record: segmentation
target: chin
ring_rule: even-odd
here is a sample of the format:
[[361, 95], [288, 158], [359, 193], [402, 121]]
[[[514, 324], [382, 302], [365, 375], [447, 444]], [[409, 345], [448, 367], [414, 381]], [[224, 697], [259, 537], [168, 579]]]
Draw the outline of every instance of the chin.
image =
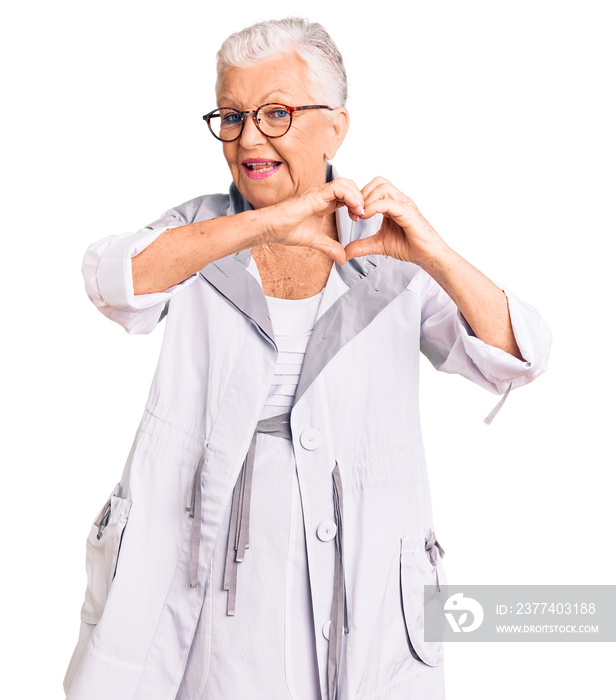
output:
[[291, 194], [286, 195], [276, 189], [256, 186], [252, 182], [248, 185], [236, 182], [238, 189], [244, 198], [256, 209], [274, 205], [286, 200]]

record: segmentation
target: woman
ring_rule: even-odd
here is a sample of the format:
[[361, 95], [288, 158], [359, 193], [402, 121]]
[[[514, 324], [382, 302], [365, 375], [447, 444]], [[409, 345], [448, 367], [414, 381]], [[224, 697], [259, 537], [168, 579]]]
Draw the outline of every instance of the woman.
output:
[[536, 311], [497, 287], [447, 246], [408, 198], [381, 177], [362, 188], [337, 175], [329, 163], [347, 134], [346, 81], [342, 58], [321, 26], [290, 18], [258, 24], [226, 39], [218, 55], [217, 108], [204, 116], [213, 135], [220, 140], [233, 180], [229, 195], [206, 195], [181, 205], [134, 235], [111, 236], [90, 247], [83, 264], [89, 296], [101, 311], [132, 333], [149, 333], [163, 316], [167, 317], [161, 357], [146, 409], [121, 481], [95, 521], [88, 543], [88, 584], [80, 637], [64, 683], [70, 700], [278, 698], [430, 698], [443, 696], [442, 645], [422, 640], [423, 585], [444, 580], [440, 546], [434, 536], [417, 407], [418, 356], [420, 348], [439, 370], [459, 373], [499, 394], [526, 383], [545, 370], [551, 337]]

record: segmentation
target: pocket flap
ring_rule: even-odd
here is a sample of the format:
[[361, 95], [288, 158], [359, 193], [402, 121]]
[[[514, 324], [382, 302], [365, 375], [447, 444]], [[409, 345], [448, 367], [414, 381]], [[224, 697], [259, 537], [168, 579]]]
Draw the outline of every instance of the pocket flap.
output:
[[444, 596], [435, 589], [424, 602], [424, 585], [436, 585], [438, 573], [438, 582], [442, 587], [447, 583], [440, 556], [432, 553], [433, 564], [430, 557], [430, 553], [426, 551], [426, 540], [419, 538], [404, 537], [401, 541], [401, 587], [403, 611], [409, 640], [415, 654], [426, 664], [432, 666], [440, 665], [443, 661], [443, 641], [424, 641], [424, 619], [425, 607], [432, 603], [443, 606], [440, 598]]
[[101, 617], [110, 587], [116, 572], [121, 541], [128, 518], [132, 502], [117, 495], [122, 492], [118, 483], [108, 500], [100, 511], [91, 528], [86, 544], [86, 559], [87, 585], [85, 598], [81, 611], [81, 620], [89, 624], [96, 624]]

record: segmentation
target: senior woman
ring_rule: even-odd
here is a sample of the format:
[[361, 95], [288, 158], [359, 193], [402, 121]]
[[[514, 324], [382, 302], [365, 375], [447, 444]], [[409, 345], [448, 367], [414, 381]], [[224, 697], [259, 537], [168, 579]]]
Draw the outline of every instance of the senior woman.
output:
[[161, 356], [143, 418], [122, 478], [93, 524], [88, 543], [88, 583], [79, 640], [64, 682], [70, 700], [277, 700], [438, 698], [443, 696], [442, 644], [423, 640], [423, 584], [443, 582], [442, 548], [435, 538], [419, 424], [417, 393], [420, 348], [438, 369], [461, 374], [499, 394], [530, 381], [545, 369], [551, 337], [536, 311], [499, 288], [448, 247], [408, 198], [381, 176], [362, 187], [338, 176], [329, 163], [347, 134], [346, 79], [342, 58], [321, 25], [291, 19], [259, 23], [227, 38], [218, 54], [217, 108], [204, 117], [222, 149], [234, 180], [228, 195], [204, 195], [175, 208], [135, 234], [108, 237], [90, 247], [83, 265], [89, 295], [100, 310], [131, 333], [147, 333], [167, 316]]

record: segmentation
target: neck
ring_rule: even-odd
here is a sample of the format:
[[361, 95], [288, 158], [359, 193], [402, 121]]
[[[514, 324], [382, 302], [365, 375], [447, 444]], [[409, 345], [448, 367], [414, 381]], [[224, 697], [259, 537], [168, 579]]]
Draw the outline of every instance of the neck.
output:
[[[332, 258], [313, 248], [297, 246], [289, 246], [276, 243], [266, 243], [252, 248], [252, 256], [256, 263], [262, 280], [264, 293], [269, 296], [291, 299], [300, 299], [315, 295], [324, 288], [332, 265]], [[337, 239], [335, 213], [317, 220], [311, 225], [318, 226], [320, 233]]]

